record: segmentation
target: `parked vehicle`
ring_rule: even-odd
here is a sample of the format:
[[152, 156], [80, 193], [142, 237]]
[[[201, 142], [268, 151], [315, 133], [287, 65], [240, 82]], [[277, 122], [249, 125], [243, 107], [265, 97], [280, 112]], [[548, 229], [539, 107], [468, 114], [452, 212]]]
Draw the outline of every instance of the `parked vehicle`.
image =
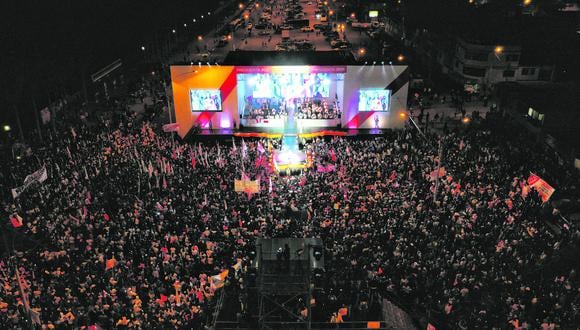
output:
[[304, 27], [300, 30], [303, 32], [314, 32], [315, 30], [314, 28], [309, 26], [310, 27]]

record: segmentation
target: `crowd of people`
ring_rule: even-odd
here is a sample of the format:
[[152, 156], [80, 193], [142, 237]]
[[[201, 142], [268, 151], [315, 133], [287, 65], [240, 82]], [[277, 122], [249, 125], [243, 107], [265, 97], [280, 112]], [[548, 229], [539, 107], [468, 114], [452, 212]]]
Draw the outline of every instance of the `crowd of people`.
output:
[[[278, 175], [267, 163], [269, 151], [265, 144], [276, 148], [281, 142], [267, 140], [187, 143], [163, 134], [149, 124], [124, 120], [96, 125], [79, 124], [23, 159], [6, 162], [2, 175], [3, 197], [4, 241], [10, 235], [35, 242], [34, 247], [15, 251], [9, 247], [1, 259], [0, 329], [12, 329], [31, 321], [47, 328], [87, 328], [97, 324], [103, 328], [199, 328], [211, 322], [216, 294], [226, 281], [242, 288], [256, 237], [320, 237], [325, 242], [325, 280], [336, 287], [377, 287], [380, 295], [393, 297], [416, 313], [433, 317], [427, 321], [442, 328], [481, 329], [499, 328], [528, 329], [572, 328], [579, 323], [577, 278], [575, 268], [545, 279], [535, 275], [554, 254], [578, 242], [578, 232], [575, 224], [566, 224], [559, 233], [552, 232], [545, 222], [547, 206], [525, 182], [531, 170], [565, 192], [579, 179], [519, 141], [486, 129], [428, 137], [441, 143], [441, 160], [437, 146], [410, 130], [388, 132], [379, 137], [316, 139], [304, 142], [314, 157], [315, 168], [295, 175]], [[43, 165], [47, 168], [48, 180], [30, 187], [15, 200], [6, 193]], [[233, 181], [244, 175], [262, 182], [258, 194], [236, 193]], [[332, 165], [332, 170], [317, 171], [316, 166]], [[366, 297], [350, 304], [360, 306], [368, 301]], [[21, 219], [22, 226], [14, 226], [11, 219]]]
[[283, 100], [281, 99], [267, 99], [260, 102], [250, 97], [246, 102], [244, 117], [254, 119], [272, 119], [287, 118], [290, 106], [296, 109], [295, 114], [296, 119], [335, 119], [339, 118], [340, 110], [338, 106], [338, 102], [332, 101], [328, 99], [315, 99], [311, 98]]

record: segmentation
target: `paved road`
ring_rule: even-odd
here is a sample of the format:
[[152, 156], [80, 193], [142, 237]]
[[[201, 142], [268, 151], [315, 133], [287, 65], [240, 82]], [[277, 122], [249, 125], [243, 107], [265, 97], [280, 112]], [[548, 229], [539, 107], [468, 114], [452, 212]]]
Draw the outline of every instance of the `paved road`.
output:
[[[232, 34], [232, 38], [226, 46], [219, 48], [215, 46], [221, 37], [216, 34], [216, 28], [203, 37], [201, 41], [194, 38], [188, 46], [190, 55], [189, 60], [195, 63], [199, 61], [221, 62], [230, 50], [273, 51], [282, 38], [281, 34], [274, 34], [272, 29], [262, 30], [256, 29], [248, 30], [245, 26], [241, 26]], [[371, 42], [370, 38], [363, 32], [354, 30], [343, 21], [334, 21], [337, 9], [330, 7], [335, 13], [330, 19], [331, 24], [345, 25], [344, 32], [340, 33], [340, 37], [347, 40], [353, 44], [353, 52], [358, 55], [357, 51], [361, 48], [368, 49]], [[313, 32], [303, 32], [299, 29], [290, 30], [290, 40], [306, 40], [313, 44], [317, 51], [328, 51], [332, 50], [329, 43], [321, 33]], [[243, 18], [243, 12], [248, 11], [250, 15], [248, 21], [256, 24], [264, 10], [264, 5], [258, 7], [252, 6], [239, 11], [225, 20], [229, 22], [239, 17]], [[270, 22], [274, 25], [283, 25], [285, 14], [284, 10], [288, 3], [284, 0], [277, 0], [272, 7], [273, 16]], [[305, 18], [309, 19], [311, 27], [322, 22], [316, 18], [317, 2], [301, 1], [305, 14]], [[183, 53], [174, 58], [183, 59]], [[204, 53], [210, 54], [209, 59], [203, 56]], [[267, 35], [259, 35], [267, 33]]]

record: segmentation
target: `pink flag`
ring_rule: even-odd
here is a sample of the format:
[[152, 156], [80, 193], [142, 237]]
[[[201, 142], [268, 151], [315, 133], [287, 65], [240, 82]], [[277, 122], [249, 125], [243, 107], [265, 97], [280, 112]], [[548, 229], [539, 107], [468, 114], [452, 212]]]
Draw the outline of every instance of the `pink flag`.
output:
[[334, 149], [331, 149], [329, 152], [329, 154], [331, 158], [332, 161], [335, 162], [336, 162], [336, 158], [337, 160], [336, 155]]
[[262, 144], [260, 143], [262, 142], [258, 142], [257, 148], [258, 152], [263, 153], [265, 152], [265, 150]]

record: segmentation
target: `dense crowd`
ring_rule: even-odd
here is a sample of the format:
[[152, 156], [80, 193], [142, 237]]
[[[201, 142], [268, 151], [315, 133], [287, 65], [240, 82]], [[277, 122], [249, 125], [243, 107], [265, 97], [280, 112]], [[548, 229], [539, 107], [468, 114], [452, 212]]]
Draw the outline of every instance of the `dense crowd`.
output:
[[300, 99], [292, 99], [285, 101], [273, 98], [258, 102], [254, 99], [246, 102], [245, 114], [244, 117], [254, 119], [268, 119], [287, 118], [291, 106], [295, 111], [295, 115], [296, 119], [338, 119], [340, 110], [336, 102], [324, 99], [314, 99], [310, 98]]
[[[125, 327], [165, 329], [208, 324], [220, 283], [211, 277], [230, 269], [228, 280], [242, 284], [256, 237], [320, 237], [325, 241], [326, 280], [335, 285], [365, 281], [419, 313], [433, 311], [440, 322], [462, 329], [514, 328], [533, 329], [573, 328], [578, 322], [578, 289], [575, 270], [540, 279], [533, 274], [558, 251], [577, 241], [577, 228], [571, 223], [556, 234], [544, 223], [545, 207], [534, 190], [528, 191], [525, 181], [531, 170], [544, 177], [560, 190], [566, 190], [576, 178], [522, 144], [484, 129], [461, 135], [429, 136], [432, 141], [441, 140], [442, 150], [441, 170], [436, 174], [439, 160], [437, 147], [411, 131], [396, 131], [371, 139], [349, 138], [315, 139], [305, 143], [314, 156], [315, 168], [297, 175], [278, 176], [268, 164], [268, 141], [220, 142], [188, 144], [157, 132], [149, 124], [135, 125], [124, 120], [117, 126], [77, 126], [24, 159], [6, 164], [2, 179], [4, 192], [45, 163], [49, 179], [28, 189], [16, 200], [4, 195], [2, 209], [5, 228], [12, 228], [8, 219], [20, 216], [24, 226], [10, 230], [39, 243], [34, 248], [1, 257], [3, 292], [0, 296], [0, 328], [9, 329], [24, 324], [27, 304], [38, 314], [40, 323], [49, 328], [82, 328], [97, 324], [104, 328]], [[243, 174], [262, 182], [259, 194], [234, 193], [233, 182]], [[316, 166], [334, 164], [333, 171], [315, 171]], [[280, 141], [270, 141], [275, 149]]]

